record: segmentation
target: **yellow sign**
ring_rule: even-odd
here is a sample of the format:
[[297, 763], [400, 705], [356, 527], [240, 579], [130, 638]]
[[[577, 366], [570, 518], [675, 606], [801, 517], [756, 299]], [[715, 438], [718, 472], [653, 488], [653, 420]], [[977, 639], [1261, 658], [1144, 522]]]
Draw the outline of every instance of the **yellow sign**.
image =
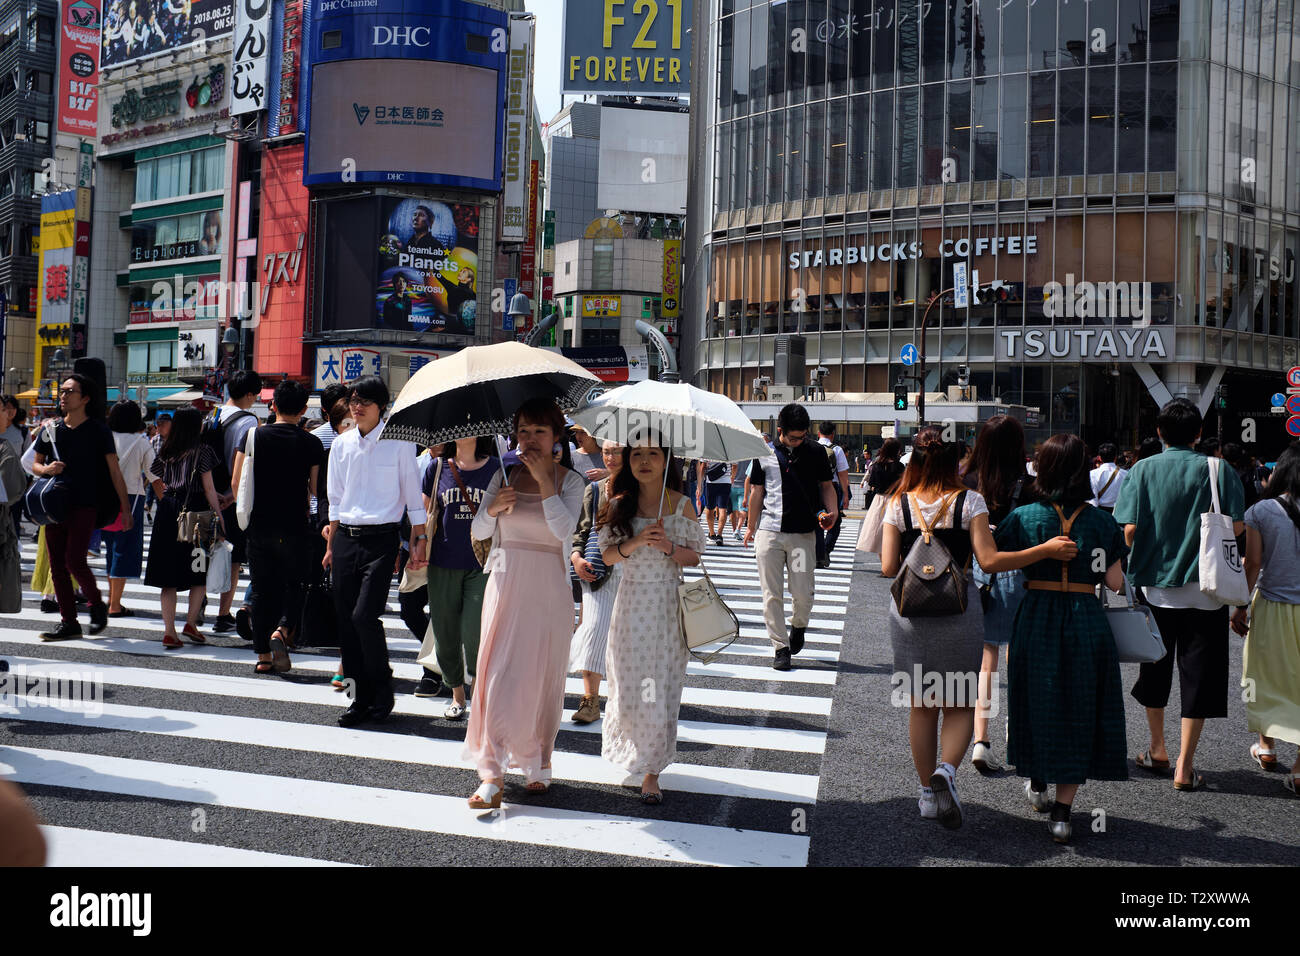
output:
[[72, 247], [74, 242], [74, 210], [70, 209], [51, 213], [43, 213], [40, 218], [40, 224], [39, 247], [44, 250], [67, 248]]
[[664, 241], [661, 307], [661, 317], [666, 318], [678, 318], [680, 307], [681, 239], [669, 239]]
[[582, 300], [582, 317], [599, 317], [620, 316], [622, 296], [614, 295], [583, 295]]

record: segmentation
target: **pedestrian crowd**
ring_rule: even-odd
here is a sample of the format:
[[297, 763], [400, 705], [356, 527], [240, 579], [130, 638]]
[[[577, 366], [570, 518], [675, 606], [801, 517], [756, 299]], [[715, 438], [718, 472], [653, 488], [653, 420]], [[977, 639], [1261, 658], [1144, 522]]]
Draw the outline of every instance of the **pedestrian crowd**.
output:
[[[469, 437], [428, 448], [383, 437], [392, 396], [376, 375], [325, 389], [313, 421], [306, 386], [288, 379], [273, 385], [266, 422], [253, 411], [265, 389], [258, 373], [240, 370], [229, 380], [227, 401], [207, 415], [190, 406], [147, 425], [134, 402], [103, 408], [103, 383], [74, 372], [59, 388], [61, 417], [18, 430], [16, 400], [0, 395], [0, 465], [21, 454], [34, 481], [25, 494], [6, 491], [15, 517], [0, 520], [0, 552], [22, 506], [42, 525], [34, 587], [60, 619], [41, 639], [77, 639], [83, 604], [92, 636], [133, 611], [122, 602], [128, 578], [158, 590], [164, 648], [203, 645], [207, 600], [215, 599], [213, 633], [236, 634], [251, 646], [256, 674], [286, 674], [298, 647], [337, 646], [341, 663], [330, 683], [350, 698], [337, 723], [370, 729], [390, 718], [397, 694], [383, 620], [395, 579], [401, 620], [421, 646], [415, 697], [445, 697], [444, 719], [467, 722], [463, 755], [482, 781], [468, 802], [475, 810], [500, 807], [507, 771], [521, 771], [529, 794], [549, 790], [569, 672], [581, 674], [582, 692], [573, 723], [603, 721], [601, 755], [639, 781], [645, 804], [663, 802], [659, 777], [676, 758], [678, 716], [689, 657], [677, 609], [683, 568], [699, 565], [707, 543], [723, 547], [727, 531], [753, 547], [773, 668], [787, 672], [803, 648], [816, 598], [816, 570], [829, 567], [850, 495], [849, 461], [830, 422], [813, 429], [804, 405], [782, 408], [765, 456], [748, 461], [681, 460], [652, 432], [625, 444], [598, 442], [548, 398], [529, 399], [515, 409], [507, 442]], [[1188, 791], [1204, 787], [1194, 760], [1207, 720], [1227, 716], [1229, 628], [1242, 635], [1252, 758], [1266, 770], [1279, 766], [1277, 740], [1300, 745], [1300, 442], [1287, 448], [1270, 474], [1237, 445], [1207, 446], [1197, 406], [1176, 398], [1159, 412], [1156, 443], [1125, 451], [1105, 442], [1092, 454], [1074, 434], [1052, 435], [1029, 456], [1019, 421], [998, 415], [985, 424], [972, 449], [929, 426], [912, 437], [910, 454], [892, 437], [879, 448], [862, 478], [868, 510], [858, 548], [880, 552], [882, 573], [893, 579], [888, 617], [896, 683], [901, 682], [922, 817], [961, 826], [958, 770], [968, 753], [982, 774], [1001, 769], [989, 728], [1000, 669], [1007, 673], [1007, 753], [1033, 810], [1049, 813], [1051, 836], [1068, 842], [1074, 794], [1086, 780], [1126, 780], [1130, 763], [1113, 611], [1135, 613], [1157, 626], [1165, 653], [1142, 658], [1132, 695], [1147, 712], [1146, 740], [1131, 763]], [[1239, 600], [1203, 576], [1202, 515], [1217, 512], [1231, 530], [1223, 550], [1228, 570], [1243, 576]], [[1170, 750], [1165, 717], [1176, 668], [1180, 693], [1176, 751]], [[103, 540], [109, 587], [102, 593], [86, 558]], [[1285, 779], [1293, 793], [1300, 776], [1299, 758]], [[250, 587], [238, 594], [245, 563]]]
[[[1024, 430], [1014, 417], [997, 415], [983, 426], [972, 450], [929, 426], [914, 436], [910, 458], [901, 466], [898, 441], [885, 441], [865, 478], [869, 509], [858, 548], [880, 553], [882, 574], [893, 579], [889, 621], [897, 699], [910, 708], [909, 739], [919, 781], [919, 814], [954, 829], [964, 820], [956, 773], [967, 752], [981, 774], [1001, 770], [990, 735], [991, 699], [1003, 666], [1007, 684], [1007, 761], [1022, 779], [1030, 808], [1049, 813], [1049, 833], [1059, 843], [1071, 839], [1070, 811], [1079, 786], [1090, 780], [1125, 780], [1129, 767], [1120, 660], [1140, 664], [1131, 695], [1146, 712], [1131, 766], [1168, 777], [1180, 792], [1204, 788], [1195, 759], [1207, 720], [1228, 716], [1230, 629], [1245, 638], [1242, 683], [1249, 729], [1258, 735], [1248, 754], [1263, 770], [1280, 769], [1277, 740], [1300, 745], [1300, 441], [1287, 446], [1271, 472], [1237, 445], [1201, 439], [1202, 414], [1193, 402], [1176, 398], [1160, 409], [1155, 440], [1129, 452], [1103, 442], [1093, 455], [1075, 434], [1055, 434], [1027, 456]], [[1169, 743], [1165, 717], [1176, 670], [1180, 687], [1175, 751]], [[1282, 781], [1295, 794], [1300, 777], [1299, 756]]]

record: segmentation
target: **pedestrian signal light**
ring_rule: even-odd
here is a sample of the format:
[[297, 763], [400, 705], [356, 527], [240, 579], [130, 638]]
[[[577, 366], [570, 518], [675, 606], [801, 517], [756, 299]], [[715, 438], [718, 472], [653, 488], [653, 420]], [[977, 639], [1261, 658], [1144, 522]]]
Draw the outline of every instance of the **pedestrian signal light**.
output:
[[905, 385], [896, 385], [894, 388], [894, 411], [907, 411], [909, 399], [908, 392], [908, 387]]

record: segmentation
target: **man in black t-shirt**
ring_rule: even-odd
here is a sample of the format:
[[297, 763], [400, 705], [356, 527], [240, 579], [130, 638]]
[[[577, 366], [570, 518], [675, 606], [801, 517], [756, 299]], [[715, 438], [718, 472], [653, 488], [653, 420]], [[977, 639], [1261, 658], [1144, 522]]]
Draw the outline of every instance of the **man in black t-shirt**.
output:
[[324, 459], [324, 449], [319, 439], [299, 426], [309, 397], [305, 385], [286, 379], [276, 386], [273, 399], [276, 422], [250, 431], [244, 448], [235, 455], [234, 486], [238, 490], [243, 469], [252, 467], [253, 505], [247, 529], [247, 548], [251, 577], [251, 613], [257, 673], [284, 672], [291, 666], [286, 647], [301, 616], [310, 524], [309, 501], [316, 493], [317, 476]]
[[72, 372], [60, 387], [60, 405], [64, 418], [59, 424], [42, 428], [35, 444], [35, 461], [32, 471], [38, 477], [63, 476], [69, 506], [65, 517], [57, 523], [47, 525], [45, 534], [51, 575], [62, 619], [57, 629], [39, 635], [45, 641], [72, 639], [81, 636], [72, 581], [74, 576], [89, 602], [90, 634], [100, 633], [107, 626], [108, 612], [87, 561], [89, 541], [94, 529], [112, 522], [114, 491], [125, 531], [131, 531], [133, 518], [113, 438], [104, 420], [98, 385], [89, 377]]
[[[771, 456], [754, 460], [750, 469], [750, 489], [745, 546], [756, 540], [755, 551], [764, 601], [764, 616], [769, 638], [775, 649], [774, 670], [789, 671], [791, 655], [801, 652], [814, 598], [814, 577], [816, 561], [816, 528], [831, 529], [839, 515], [829, 459], [822, 446], [808, 439], [809, 415], [803, 406], [793, 402], [783, 408], [778, 417], [778, 438]], [[784, 615], [784, 577], [788, 575], [793, 607], [788, 635]]]

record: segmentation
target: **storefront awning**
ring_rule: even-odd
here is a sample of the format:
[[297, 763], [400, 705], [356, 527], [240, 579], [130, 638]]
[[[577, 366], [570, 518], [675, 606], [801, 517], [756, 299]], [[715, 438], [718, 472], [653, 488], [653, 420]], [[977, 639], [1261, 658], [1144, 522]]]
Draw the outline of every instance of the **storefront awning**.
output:
[[180, 407], [188, 405], [203, 398], [203, 391], [200, 389], [186, 389], [171, 394], [158, 400], [158, 405], [165, 407]]
[[[168, 397], [187, 390], [187, 386], [152, 386], [147, 388], [147, 403], [155, 404]], [[110, 403], [120, 400], [118, 387], [114, 386], [106, 388], [106, 399]], [[134, 401], [136, 397], [136, 388], [128, 385], [125, 398], [130, 401]]]
[[14, 397], [21, 401], [35, 401], [39, 396], [39, 390], [35, 388], [19, 393]]

